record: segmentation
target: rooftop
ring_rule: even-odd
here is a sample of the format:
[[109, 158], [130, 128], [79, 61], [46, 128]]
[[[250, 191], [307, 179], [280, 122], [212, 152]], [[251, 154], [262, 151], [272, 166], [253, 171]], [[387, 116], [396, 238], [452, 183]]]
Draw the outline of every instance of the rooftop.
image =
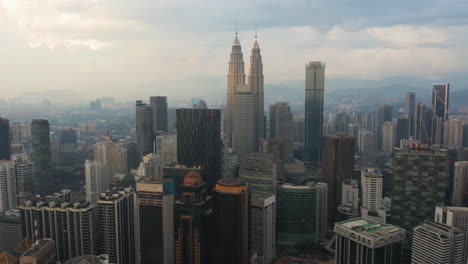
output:
[[39, 251], [40, 253], [42, 249], [43, 251], [45, 247], [50, 247], [53, 249], [55, 249], [54, 242], [52, 239], [43, 239], [39, 241], [39, 245], [31, 248], [24, 253], [23, 256], [35, 256]]

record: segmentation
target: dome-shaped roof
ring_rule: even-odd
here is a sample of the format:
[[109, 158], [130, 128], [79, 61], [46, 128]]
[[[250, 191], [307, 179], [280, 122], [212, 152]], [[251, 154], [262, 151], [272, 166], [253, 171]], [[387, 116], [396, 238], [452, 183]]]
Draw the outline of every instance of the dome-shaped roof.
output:
[[184, 179], [184, 185], [187, 186], [199, 186], [202, 184], [203, 180], [199, 173], [195, 172], [196, 171], [192, 171], [188, 173], [187, 174]]

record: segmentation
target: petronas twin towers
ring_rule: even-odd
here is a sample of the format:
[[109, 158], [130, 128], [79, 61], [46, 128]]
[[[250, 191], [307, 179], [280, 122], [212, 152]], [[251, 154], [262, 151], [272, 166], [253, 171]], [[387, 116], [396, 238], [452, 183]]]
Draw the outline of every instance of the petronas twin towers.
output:
[[[239, 140], [251, 142], [251, 152], [257, 151], [259, 139], [265, 137], [264, 108], [264, 85], [263, 66], [257, 36], [255, 38], [251, 54], [246, 86], [245, 79], [243, 55], [240, 43], [236, 31], [236, 35], [232, 46], [232, 50], [230, 56], [228, 78], [227, 105], [227, 111], [225, 117], [225, 131], [228, 141], [229, 147], [233, 147], [235, 140], [233, 133], [236, 129], [244, 131], [254, 129], [249, 133], [241, 133], [241, 139], [237, 138]], [[236, 115], [236, 95], [240, 92], [244, 93], [244, 99], [246, 94], [251, 95], [253, 103], [252, 112], [250, 113], [245, 112], [246, 109], [238, 109]], [[235, 118], [245, 121], [253, 119], [253, 127], [238, 127], [233, 124]], [[235, 122], [238, 124], [249, 124], [246, 122]], [[244, 112], [239, 114], [239, 111]]]

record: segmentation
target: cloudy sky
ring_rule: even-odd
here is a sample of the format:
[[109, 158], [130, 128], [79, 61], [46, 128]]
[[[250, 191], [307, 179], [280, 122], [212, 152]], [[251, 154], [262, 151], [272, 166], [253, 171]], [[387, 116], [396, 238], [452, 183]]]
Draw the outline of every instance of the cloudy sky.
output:
[[[225, 78], [230, 48], [237, 23], [246, 62], [250, 53], [256, 24], [264, 62], [265, 82], [274, 84], [289, 80], [303, 80], [305, 61], [321, 60], [327, 63], [327, 78], [347, 78], [363, 80], [376, 80], [398, 76], [410, 76], [432, 80], [442, 79], [452, 74], [468, 73], [468, 0], [401, 0], [385, 1], [363, 0], [291, 0], [274, 1], [158, 0], [0, 0], [0, 97], [14, 97], [26, 92], [70, 89], [88, 98], [95, 96], [114, 95], [118, 98], [131, 98], [149, 93], [173, 96], [184, 94], [192, 95], [198, 79]], [[217, 84], [206, 88], [225, 90], [226, 86]]]

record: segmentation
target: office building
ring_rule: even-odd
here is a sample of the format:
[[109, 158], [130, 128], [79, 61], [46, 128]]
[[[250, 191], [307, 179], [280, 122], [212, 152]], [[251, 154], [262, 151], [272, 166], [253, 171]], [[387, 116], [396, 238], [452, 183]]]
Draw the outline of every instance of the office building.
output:
[[106, 136], [104, 141], [98, 142], [94, 145], [94, 160], [98, 162], [103, 165], [107, 165], [108, 167], [109, 179], [112, 184], [114, 181], [114, 176], [117, 174], [125, 174], [128, 170], [128, 149], [121, 144], [114, 142], [110, 136]]
[[350, 121], [350, 116], [345, 112], [340, 112], [342, 113], [338, 113], [334, 119], [334, 123], [335, 129], [334, 128], [335, 133], [342, 133], [347, 134], [348, 132], [348, 128]]
[[150, 105], [144, 104], [140, 99], [136, 103], [136, 124], [137, 146], [137, 150], [139, 161], [141, 161], [144, 156], [149, 153], [153, 153], [153, 122], [152, 109]]
[[274, 162], [276, 163], [276, 171], [277, 179], [280, 180], [284, 180], [284, 171], [285, 157], [284, 146], [285, 144], [284, 139], [278, 138], [273, 138], [275, 139], [269, 138], [271, 139], [260, 139], [259, 150], [259, 152], [264, 153], [268, 153], [273, 154], [274, 158]]
[[6, 160], [0, 160], [0, 213], [5, 212], [16, 207], [18, 200], [17, 182], [16, 175], [16, 169], [14, 161]]
[[56, 242], [55, 247], [56, 257], [58, 261], [63, 261], [76, 256], [97, 254], [98, 250], [98, 211], [95, 205], [83, 200], [76, 200], [70, 199], [70, 190], [65, 190], [60, 193], [43, 197], [32, 197], [19, 206], [21, 214], [24, 236], [31, 240], [35, 239], [36, 221], [39, 238], [51, 238]]
[[170, 179], [174, 180], [175, 183], [176, 193], [180, 193], [182, 191], [181, 187], [187, 174], [191, 172], [195, 172], [199, 174], [203, 177], [203, 168], [201, 165], [193, 164], [192, 165], [180, 164], [178, 163], [171, 166], [163, 168], [163, 178], [166, 179]]
[[453, 195], [453, 206], [459, 206], [468, 207], [468, 161], [461, 161], [459, 162], [455, 162], [454, 167], [454, 174]]
[[304, 123], [304, 118], [302, 117], [294, 117], [293, 122], [294, 141], [295, 142], [297, 142], [303, 145], [304, 143], [304, 134], [305, 130]]
[[239, 178], [248, 185], [251, 191], [259, 192], [276, 193], [277, 169], [277, 164], [275, 163], [275, 159], [274, 154], [264, 153], [250, 153], [241, 158], [240, 163]]
[[[236, 35], [231, 49], [228, 74], [227, 106], [227, 110], [224, 117], [224, 132], [227, 136], [228, 147], [232, 147], [232, 129], [233, 125], [232, 121], [232, 117], [234, 109], [234, 99], [238, 84], [239, 85], [245, 85], [245, 77], [243, 56], [241, 46], [236, 31]], [[210, 184], [213, 185], [214, 183]]]
[[443, 84], [433, 84], [432, 101], [433, 118], [432, 125], [432, 143], [434, 144], [443, 145], [445, 127], [445, 123], [448, 119], [449, 111], [449, 83]]
[[22, 233], [21, 216], [20, 211], [16, 209], [13, 209], [0, 214], [0, 232], [1, 236], [0, 243], [0, 252], [6, 251], [10, 253], [14, 253], [17, 246], [19, 242], [23, 238]]
[[420, 145], [415, 143], [410, 142], [400, 148], [395, 149], [394, 153], [393, 168], [393, 194], [391, 210], [392, 216], [392, 223], [407, 230], [409, 241], [411, 241], [413, 228], [420, 224], [426, 219], [432, 218], [436, 206], [444, 205], [446, 192], [449, 176], [449, 170], [448, 155], [447, 151], [437, 146]]
[[377, 151], [377, 136], [375, 132], [361, 130], [359, 133], [359, 151], [362, 155], [364, 160], [364, 164], [372, 164], [375, 155], [374, 155]]
[[210, 255], [211, 263], [242, 264], [249, 264], [249, 244], [248, 240], [249, 218], [249, 187], [239, 179], [231, 178], [229, 179], [222, 179], [217, 182], [214, 192], [213, 200], [214, 224], [210, 226]]
[[266, 137], [265, 119], [264, 108], [264, 84], [263, 67], [262, 58], [258, 42], [257, 36], [256, 35], [251, 53], [248, 76], [247, 77], [247, 81], [251, 91], [254, 93], [255, 97], [254, 123], [255, 127], [255, 144], [257, 150], [258, 139]]
[[317, 242], [324, 238], [327, 231], [327, 185], [323, 183], [310, 183], [306, 185], [300, 185], [284, 184], [278, 187], [277, 198], [277, 243], [285, 245], [294, 245], [298, 243], [308, 243]]
[[207, 195], [206, 183], [204, 183], [199, 173], [191, 172], [187, 174], [181, 187], [182, 193], [174, 203], [174, 221], [175, 243], [175, 264], [196, 263], [207, 263], [208, 259], [207, 252], [209, 251], [207, 237], [209, 219], [213, 214], [211, 196]]
[[358, 181], [349, 179], [342, 182], [342, 188], [341, 203], [338, 207], [338, 212], [344, 215], [348, 218], [352, 217], [351, 218], [359, 216], [359, 198], [360, 200], [359, 191], [359, 186]]
[[238, 178], [239, 172], [239, 161], [237, 152], [231, 148], [226, 148], [226, 145], [223, 144], [223, 174], [224, 178]]
[[336, 264], [345, 264], [349, 263], [364, 264], [369, 264], [378, 263], [385, 264], [402, 263], [402, 248], [405, 237], [405, 230], [397, 226], [393, 225], [377, 223], [361, 218], [356, 218], [349, 220], [336, 223], [334, 229], [336, 236], [336, 247], [335, 260]]
[[309, 62], [306, 66], [305, 102], [305, 132], [304, 163], [309, 167], [319, 167], [322, 161], [323, 123], [324, 94], [325, 64], [321, 62], [316, 61], [314, 62]]
[[85, 178], [86, 196], [86, 200], [91, 203], [96, 204], [101, 193], [105, 193], [109, 188], [109, 184], [110, 182], [108, 170], [109, 169], [107, 164], [101, 164], [100, 162], [89, 160], [85, 160]]
[[411, 129], [410, 122], [410, 117], [405, 115], [401, 115], [403, 116], [398, 117], [397, 121], [397, 125], [396, 130], [397, 128], [396, 135], [396, 147], [400, 147], [400, 144], [401, 140], [410, 138], [410, 127]]
[[292, 126], [293, 128], [293, 115], [290, 108], [288, 103], [281, 102], [270, 106], [270, 138], [280, 138], [284, 139], [285, 157], [285, 161], [291, 161], [293, 158], [293, 150], [294, 136]]
[[137, 183], [137, 187], [138, 225], [137, 231], [140, 235], [137, 243], [137, 247], [139, 254], [140, 263], [145, 264], [155, 263], [174, 264], [174, 204], [175, 186], [173, 180], [159, 180], [145, 179]]
[[109, 255], [109, 262], [117, 264], [132, 264], [136, 263], [136, 236], [135, 209], [136, 197], [131, 188], [115, 188], [105, 193], [101, 194], [98, 202], [99, 220], [99, 253]]
[[444, 147], [448, 150], [455, 149], [458, 151], [461, 147], [462, 149], [463, 141], [463, 125], [461, 120], [457, 119], [450, 119], [445, 122], [444, 140]]
[[10, 123], [8, 119], [0, 118], [0, 160], [9, 160], [10, 158], [11, 153], [10, 144]]
[[60, 131], [59, 140], [59, 144], [60, 152], [62, 153], [66, 153], [75, 152], [77, 148], [77, 135], [76, 130], [75, 130], [68, 128]]
[[217, 179], [221, 178], [222, 172], [222, 147], [220, 129], [220, 120], [221, 122], [220, 110], [210, 109], [177, 109], [177, 159], [179, 163], [189, 165], [193, 164], [202, 166], [203, 170], [202, 177], [207, 184], [207, 188], [210, 192], [214, 187]]
[[11, 136], [10, 141], [13, 143], [17, 143], [22, 141], [21, 126], [22, 124], [19, 122], [11, 122], [10, 125], [10, 134]]
[[267, 193], [251, 192], [250, 211], [250, 237], [249, 235], [250, 250], [257, 253], [257, 264], [269, 264], [274, 260], [276, 253], [276, 195], [271, 193]]
[[415, 93], [413, 92], [408, 92], [406, 93], [405, 110], [405, 115], [408, 116], [410, 125], [410, 136], [414, 137], [415, 129], [415, 116], [416, 110]]
[[157, 135], [156, 138], [156, 153], [159, 155], [160, 159], [161, 166], [164, 167], [172, 165], [176, 163], [177, 163], [177, 134], [175, 133], [162, 133], [164, 134]]
[[50, 135], [49, 123], [47, 120], [39, 119], [34, 119], [31, 124], [32, 144], [32, 152], [31, 156], [33, 164], [34, 174], [34, 193], [48, 193], [53, 189], [52, 184], [53, 183], [52, 176], [52, 170], [51, 166], [52, 161], [50, 139], [49, 133]]
[[351, 179], [354, 171], [354, 139], [350, 137], [338, 134], [338, 135], [325, 137], [324, 144], [323, 175], [326, 181], [328, 188], [328, 224], [331, 228], [336, 221], [336, 214], [337, 208], [341, 200], [342, 188], [342, 182], [348, 179]]
[[434, 222], [441, 223], [447, 225], [451, 227], [458, 228], [462, 232], [464, 237], [463, 249], [464, 255], [463, 253], [463, 258], [461, 263], [467, 263], [468, 259], [468, 207], [451, 207], [440, 206], [436, 207], [435, 217]]
[[56, 263], [56, 254], [55, 250], [56, 246], [56, 242], [52, 239], [48, 238], [44, 238], [35, 242], [30, 249], [29, 249], [20, 256], [20, 264], [52, 264]]
[[138, 179], [145, 178], [153, 178], [153, 179], [157, 178], [162, 177], [162, 167], [160, 163], [160, 161], [159, 154], [150, 153], [143, 157], [143, 159], [138, 168]]
[[241, 156], [253, 152], [257, 150], [258, 140], [255, 129], [255, 120], [256, 122], [255, 113], [256, 109], [255, 100], [255, 94], [250, 89], [248, 85], [237, 85], [235, 94], [234, 95], [234, 101], [232, 115], [232, 148]]
[[167, 97], [163, 96], [151, 96], [150, 99], [150, 104], [152, 112], [153, 134], [155, 135], [160, 132], [168, 132], [168, 114]]
[[376, 130], [377, 134], [377, 140], [378, 150], [382, 149], [383, 141], [383, 126], [385, 122], [392, 121], [393, 117], [393, 105], [383, 104], [378, 107], [377, 118], [376, 126], [377, 126]]
[[355, 124], [349, 124], [348, 127], [347, 135], [353, 137], [354, 139], [355, 146], [355, 150], [356, 152], [359, 151], [359, 144], [358, 146], [359, 140], [359, 126]]
[[366, 219], [372, 222], [377, 222], [382, 224], [386, 224], [386, 212], [382, 205], [382, 201], [383, 195], [382, 191], [383, 189], [383, 174], [376, 168], [368, 168], [361, 169], [361, 179], [362, 201], [361, 214], [362, 218]]
[[420, 141], [422, 143], [426, 144], [430, 144], [432, 141], [432, 108], [422, 103], [418, 103], [416, 108], [415, 121], [415, 139]]
[[462, 261], [464, 254], [463, 250], [464, 234], [459, 229], [447, 225], [426, 220], [424, 223], [414, 228], [413, 237], [411, 263], [414, 264], [437, 264], [444, 263], [448, 264], [463, 263]]
[[396, 146], [396, 126], [393, 122], [389, 121], [384, 123], [383, 128], [383, 137], [382, 150], [386, 152], [392, 152], [394, 147]]

